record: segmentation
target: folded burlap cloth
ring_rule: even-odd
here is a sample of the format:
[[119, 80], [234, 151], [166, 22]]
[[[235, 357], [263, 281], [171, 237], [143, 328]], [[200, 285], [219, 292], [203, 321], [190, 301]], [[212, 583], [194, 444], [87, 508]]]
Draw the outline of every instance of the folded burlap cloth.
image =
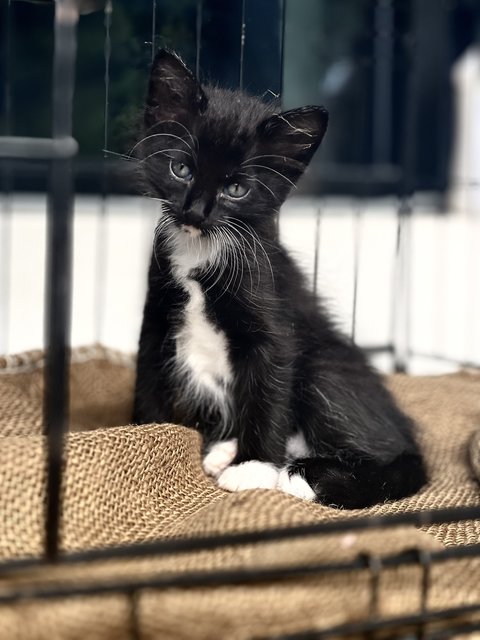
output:
[[[230, 493], [221, 490], [201, 471], [199, 434], [187, 428], [169, 425], [129, 426], [134, 370], [132, 360], [99, 348], [75, 350], [72, 357], [71, 394], [72, 433], [68, 436], [62, 539], [62, 547], [68, 551], [168, 537], [242, 531], [370, 514], [386, 514], [418, 509], [480, 505], [480, 492], [468, 463], [468, 444], [480, 423], [480, 376], [467, 373], [438, 377], [391, 376], [388, 383], [403, 407], [418, 421], [420, 441], [430, 470], [431, 484], [414, 497], [357, 512], [344, 512], [303, 501], [276, 491], [260, 490]], [[369, 605], [368, 571], [348, 572], [248, 585], [143, 591], [137, 599], [140, 638], [248, 638], [290, 633], [366, 619]], [[480, 521], [432, 526], [422, 531], [413, 527], [340, 534], [141, 559], [105, 561], [95, 564], [32, 570], [25, 574], [1, 575], [0, 594], [22, 584], [81, 583], [207, 569], [346, 561], [363, 552], [382, 556], [413, 547], [435, 550], [445, 545], [462, 545], [480, 542]], [[41, 426], [43, 355], [39, 352], [0, 360], [0, 559], [41, 553], [44, 488]], [[125, 594], [36, 600], [0, 606], [0, 638], [124, 639], [130, 637], [130, 607]], [[433, 565], [427, 606], [433, 610], [480, 601], [480, 560], [464, 559]], [[382, 570], [379, 588], [379, 616], [395, 616], [419, 611], [421, 571], [416, 565]]]

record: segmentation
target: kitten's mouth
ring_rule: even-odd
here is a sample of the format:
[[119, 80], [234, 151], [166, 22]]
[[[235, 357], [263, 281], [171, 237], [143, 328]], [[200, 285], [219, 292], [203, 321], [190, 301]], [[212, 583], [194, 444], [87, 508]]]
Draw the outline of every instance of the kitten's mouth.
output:
[[181, 226], [181, 230], [188, 235], [192, 237], [199, 237], [203, 234], [202, 233], [200, 229], [191, 225], [182, 224]]

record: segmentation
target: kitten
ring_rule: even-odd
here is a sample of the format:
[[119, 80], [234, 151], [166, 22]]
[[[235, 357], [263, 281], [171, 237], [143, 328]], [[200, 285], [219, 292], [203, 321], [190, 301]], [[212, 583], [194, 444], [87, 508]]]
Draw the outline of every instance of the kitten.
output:
[[146, 194], [161, 200], [162, 214], [156, 230], [139, 350], [134, 413], [134, 423], [175, 422], [199, 429], [204, 438], [203, 467], [224, 489], [276, 488], [298, 497], [344, 508], [358, 508], [407, 496], [419, 490], [426, 480], [423, 462], [414, 438], [412, 422], [399, 409], [359, 349], [338, 332], [277, 237], [278, 210], [305, 169], [319, 145], [327, 127], [327, 112], [321, 107], [311, 106], [278, 113], [275, 108], [243, 93], [201, 85], [175, 54], [161, 49], [153, 62], [144, 117], [144, 138], [136, 145]]

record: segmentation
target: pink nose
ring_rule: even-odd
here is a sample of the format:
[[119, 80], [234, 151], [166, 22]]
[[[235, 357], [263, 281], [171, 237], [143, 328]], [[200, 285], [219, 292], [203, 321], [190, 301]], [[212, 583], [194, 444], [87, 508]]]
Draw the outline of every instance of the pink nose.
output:
[[183, 231], [187, 234], [193, 237], [197, 237], [201, 235], [201, 231], [199, 228], [189, 225], [183, 224], [181, 227], [182, 231]]

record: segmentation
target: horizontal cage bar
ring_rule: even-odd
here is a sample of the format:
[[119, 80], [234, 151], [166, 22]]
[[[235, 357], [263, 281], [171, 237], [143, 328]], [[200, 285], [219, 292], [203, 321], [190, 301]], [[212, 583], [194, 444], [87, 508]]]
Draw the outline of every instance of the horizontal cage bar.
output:
[[0, 139], [0, 158], [16, 159], [41, 160], [66, 159], [74, 157], [78, 151], [78, 143], [74, 138], [68, 136], [54, 139], [46, 138], [23, 137], [13, 136], [2, 136]]
[[[405, 525], [427, 526], [457, 521], [480, 519], [480, 507], [459, 507], [424, 511], [415, 511], [383, 516], [367, 516], [358, 518], [344, 519], [305, 525], [230, 534], [213, 535], [195, 538], [164, 539], [151, 542], [109, 547], [64, 554], [59, 557], [59, 561], [72, 564], [93, 561], [99, 561], [107, 559], [141, 557], [157, 555], [168, 555], [174, 553], [184, 553], [201, 550], [210, 550], [227, 546], [292, 539], [313, 535], [319, 535], [384, 528], [385, 529]], [[21, 558], [0, 563], [0, 575], [16, 570], [20, 570], [43, 563], [40, 558]], [[463, 553], [464, 547], [451, 547], [443, 553]], [[473, 555], [479, 554], [476, 545], [470, 545], [465, 553]]]

